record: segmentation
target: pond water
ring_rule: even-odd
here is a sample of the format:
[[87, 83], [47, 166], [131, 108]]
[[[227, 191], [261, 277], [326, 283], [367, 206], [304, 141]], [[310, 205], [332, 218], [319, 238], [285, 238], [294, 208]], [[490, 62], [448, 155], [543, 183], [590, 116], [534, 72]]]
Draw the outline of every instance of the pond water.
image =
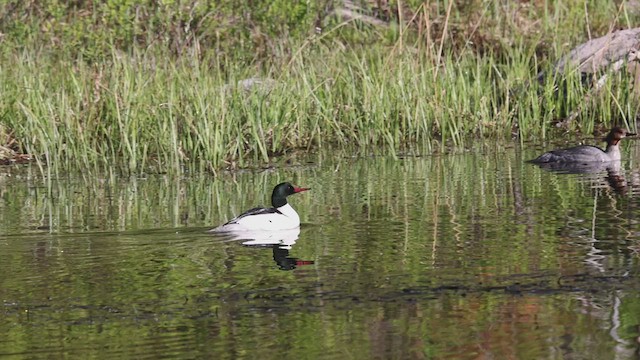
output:
[[[354, 157], [339, 153], [323, 153], [303, 160], [293, 158], [274, 168], [205, 176], [83, 179], [79, 177], [38, 180], [36, 168], [4, 168], [0, 182], [0, 356], [49, 357], [271, 359], [383, 359], [638, 358], [640, 329], [640, 223], [640, 146], [630, 141], [623, 150], [626, 158], [619, 169], [586, 174], [566, 174], [544, 170], [524, 162], [541, 151], [540, 147], [523, 151], [515, 147], [481, 148], [456, 154], [415, 157]], [[300, 230], [251, 240], [212, 235], [205, 231], [256, 205], [267, 205], [272, 187], [283, 180], [313, 189], [288, 198], [304, 222]]]

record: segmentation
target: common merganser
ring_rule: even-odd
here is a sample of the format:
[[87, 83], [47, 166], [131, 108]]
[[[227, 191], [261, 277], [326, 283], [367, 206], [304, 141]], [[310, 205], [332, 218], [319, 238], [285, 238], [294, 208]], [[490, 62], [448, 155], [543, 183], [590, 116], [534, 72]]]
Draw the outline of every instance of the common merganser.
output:
[[619, 161], [621, 157], [619, 146], [619, 141], [624, 138], [630, 136], [635, 136], [635, 133], [631, 133], [624, 129], [619, 127], [613, 127], [604, 140], [607, 144], [606, 151], [596, 146], [584, 145], [576, 146], [571, 148], [554, 150], [543, 154], [528, 162], [539, 164], [559, 162], [600, 162]]
[[298, 228], [300, 224], [300, 219], [298, 214], [287, 202], [287, 196], [309, 190], [309, 188], [294, 187], [291, 183], [285, 182], [279, 184], [273, 189], [271, 201], [273, 207], [269, 208], [259, 207], [253, 208], [245, 212], [222, 225], [209, 231], [214, 232], [260, 231], [274, 231]]

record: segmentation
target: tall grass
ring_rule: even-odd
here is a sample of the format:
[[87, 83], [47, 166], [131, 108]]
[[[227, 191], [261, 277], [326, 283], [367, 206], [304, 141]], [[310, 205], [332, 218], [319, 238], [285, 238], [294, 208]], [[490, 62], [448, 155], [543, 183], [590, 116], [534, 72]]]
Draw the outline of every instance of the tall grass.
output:
[[[586, 129], [635, 118], [638, 110], [625, 87], [624, 77], [610, 81], [608, 86], [584, 103], [587, 90], [580, 84], [580, 76], [572, 71], [547, 77], [544, 84], [537, 84], [537, 72], [551, 70], [553, 56], [568, 52], [556, 42], [549, 44], [546, 55], [540, 55], [540, 43], [551, 40], [525, 32], [501, 37], [495, 49], [453, 46], [458, 43], [469, 44], [478, 37], [478, 25], [473, 25], [462, 37], [452, 30], [461, 29], [461, 14], [453, 7], [437, 8], [447, 21], [429, 25], [443, 27], [439, 38], [421, 36], [409, 28], [396, 32], [392, 43], [363, 44], [345, 42], [345, 33], [354, 23], [337, 23], [320, 35], [280, 43], [281, 56], [259, 66], [232, 61], [195, 47], [184, 50], [194, 56], [175, 56], [164, 47], [136, 47], [125, 52], [114, 45], [101, 61], [89, 61], [50, 49], [38, 49], [35, 45], [0, 52], [0, 108], [0, 123], [18, 142], [24, 152], [35, 155], [44, 172], [57, 173], [75, 168], [90, 173], [114, 168], [125, 173], [207, 171], [266, 163], [273, 157], [293, 150], [338, 147], [365, 153], [431, 152], [463, 147], [471, 141], [520, 138], [526, 140], [546, 137], [554, 122], [580, 108], [579, 122], [569, 125]], [[582, 20], [594, 15], [585, 8], [557, 1], [541, 15], [543, 29], [572, 16]], [[509, 14], [516, 10], [498, 2], [485, 2], [478, 24], [492, 16]], [[514, 29], [526, 20], [497, 17], [495, 29]], [[564, 39], [575, 37], [568, 29], [556, 26], [545, 32]], [[237, 83], [242, 80], [257, 77], [262, 81], [247, 89]], [[598, 15], [612, 22], [616, 9], [608, 8]], [[428, 4], [415, 14], [431, 22]]]

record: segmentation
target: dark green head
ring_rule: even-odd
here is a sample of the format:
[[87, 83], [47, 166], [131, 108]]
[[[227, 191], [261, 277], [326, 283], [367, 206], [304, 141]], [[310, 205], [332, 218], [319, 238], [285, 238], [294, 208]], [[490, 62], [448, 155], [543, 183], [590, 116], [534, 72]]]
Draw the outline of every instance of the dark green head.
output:
[[286, 197], [297, 193], [305, 191], [310, 190], [310, 188], [306, 188], [294, 187], [290, 182], [284, 182], [277, 185], [274, 189], [272, 195], [272, 207], [278, 208], [287, 204]]

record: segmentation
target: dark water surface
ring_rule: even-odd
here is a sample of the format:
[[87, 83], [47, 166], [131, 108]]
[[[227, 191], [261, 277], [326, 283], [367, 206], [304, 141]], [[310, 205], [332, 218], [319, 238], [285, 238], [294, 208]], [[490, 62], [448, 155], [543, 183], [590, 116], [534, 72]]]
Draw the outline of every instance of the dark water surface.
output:
[[[36, 169], [6, 168], [0, 172], [0, 355], [14, 355], [18, 358], [48, 357], [99, 358], [323, 359], [536, 358], [561, 359], [637, 359], [640, 330], [640, 223], [640, 149], [633, 143], [623, 150], [629, 159], [618, 169], [597, 169], [596, 174], [558, 174], [522, 162], [540, 151], [521, 152], [513, 148], [479, 149], [459, 154], [394, 159], [386, 157], [354, 158], [338, 154], [327, 154], [269, 170], [176, 178], [157, 176], [127, 179], [99, 178], [87, 181], [80, 178], [36, 179]], [[300, 231], [254, 237], [252, 246], [242, 244], [249, 240], [207, 234], [206, 230], [251, 207], [267, 203], [273, 185], [286, 180], [313, 190], [289, 198], [304, 222]]]

